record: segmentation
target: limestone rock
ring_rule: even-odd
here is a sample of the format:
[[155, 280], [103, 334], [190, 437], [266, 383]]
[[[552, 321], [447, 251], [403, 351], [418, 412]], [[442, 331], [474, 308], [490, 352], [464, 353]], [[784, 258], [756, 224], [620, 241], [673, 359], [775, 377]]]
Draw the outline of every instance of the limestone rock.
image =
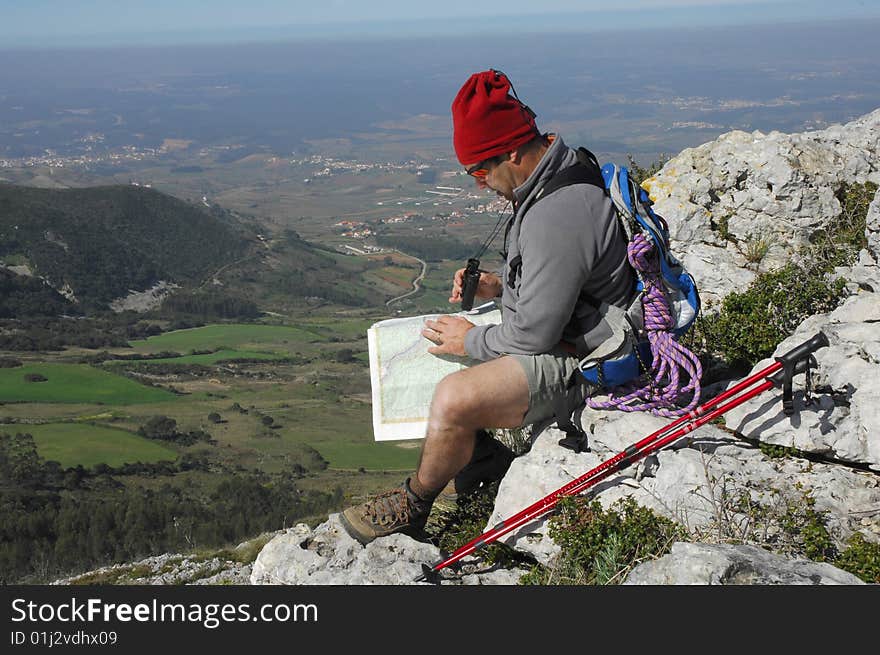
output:
[[181, 288], [177, 284], [161, 280], [151, 287], [142, 291], [132, 290], [125, 296], [115, 299], [109, 303], [110, 309], [117, 313], [128, 311], [132, 311], [142, 313], [158, 308], [169, 295], [176, 289]]
[[[843, 210], [835, 194], [844, 183], [880, 182], [880, 109], [852, 122], [821, 131], [792, 134], [733, 131], [699, 147], [686, 149], [665, 164], [661, 171], [644, 184], [655, 203], [655, 210], [669, 222], [672, 246], [698, 281], [703, 299], [711, 306], [732, 291], [744, 288], [759, 271], [776, 269], [788, 262], [800, 247], [808, 243], [809, 238]], [[876, 241], [871, 242], [876, 254]]]
[[[332, 514], [327, 521], [312, 530], [306, 524], [299, 524], [272, 539], [262, 550], [254, 564], [251, 579], [251, 584], [320, 585], [407, 585], [428, 583], [414, 581], [422, 572], [422, 564], [432, 564], [440, 559], [440, 552], [435, 546], [398, 534], [378, 539], [364, 546], [349, 536], [340, 523], [338, 514]], [[487, 570], [465, 563], [463, 574], [454, 573], [450, 570], [441, 570], [441, 584], [485, 585], [490, 584], [516, 584], [524, 570]]]
[[[584, 474], [602, 462], [667, 422], [646, 414], [627, 414], [628, 423], [607, 419], [617, 417], [617, 413], [601, 412], [585, 409], [582, 422], [590, 438], [590, 452], [576, 453], [557, 444], [566, 434], [552, 426], [538, 432], [528, 453], [515, 459], [499, 487], [493, 512], [487, 524], [487, 529], [517, 513]], [[528, 553], [541, 563], [546, 564], [553, 560], [559, 552], [558, 546], [549, 538], [545, 518], [540, 518], [506, 534], [500, 541]], [[615, 479], [628, 480], [640, 475], [655, 462], [656, 458], [650, 457], [639, 466], [621, 473]]]
[[[769, 458], [753, 445], [710, 423], [626, 470], [613, 474], [590, 488], [591, 494], [607, 508], [622, 497], [632, 496], [636, 502], [686, 526], [693, 533], [715, 536], [748, 536], [748, 530], [763, 527], [771, 532], [779, 530], [779, 521], [788, 504], [803, 506], [808, 495], [815, 500], [815, 510], [824, 515], [832, 538], [841, 550], [856, 531], [870, 541], [880, 542], [880, 478], [874, 474], [837, 465], [794, 458]], [[585, 430], [592, 431], [591, 452], [576, 454], [557, 445], [562, 433], [551, 427], [538, 435], [530, 452], [516, 459], [499, 487], [494, 512], [487, 524], [487, 529], [588, 472], [593, 468], [670, 422], [647, 414], [627, 414], [586, 409], [580, 419]], [[506, 535], [502, 541], [548, 566], [560, 551], [548, 534], [547, 516]], [[777, 518], [766, 520], [766, 525], [756, 526], [752, 517], [736, 512], [737, 500], [745, 497]]]
[[[878, 190], [869, 208], [866, 223], [866, 234], [868, 242], [868, 252], [874, 263], [880, 264], [880, 190]], [[874, 291], [880, 292], [880, 288]]]
[[[802, 323], [791, 337], [782, 342], [773, 354], [778, 357], [822, 330], [828, 338], [831, 345], [816, 351], [818, 370], [813, 377], [814, 390], [812, 404], [804, 406], [804, 376], [796, 377], [795, 395], [796, 415], [787, 418], [782, 412], [781, 390], [772, 390], [733, 410], [725, 416], [728, 427], [750, 437], [772, 444], [791, 447], [851, 463], [867, 465], [880, 472], [880, 372], [880, 293], [862, 293], [849, 298], [839, 307], [828, 314], [811, 317]], [[768, 359], [757, 364], [752, 372], [767, 367], [774, 360]]]
[[866, 220], [866, 226], [865, 235], [868, 247], [860, 251], [857, 261], [851, 266], [837, 268], [832, 278], [842, 278], [847, 281], [849, 290], [854, 294], [860, 291], [867, 291], [880, 293], [880, 190], [878, 190], [868, 209]]
[[146, 558], [133, 563], [118, 564], [101, 568], [74, 576], [54, 581], [52, 585], [91, 584], [162, 585], [194, 585], [247, 584], [251, 574], [251, 565], [228, 560], [220, 557], [196, 557], [191, 555], [171, 554], [164, 554]]
[[677, 542], [673, 545], [670, 553], [654, 561], [643, 563], [630, 572], [623, 584], [628, 585], [854, 585], [865, 583], [855, 576], [826, 563], [819, 563], [804, 559], [793, 559], [773, 554], [759, 547], [747, 545], [703, 544]]

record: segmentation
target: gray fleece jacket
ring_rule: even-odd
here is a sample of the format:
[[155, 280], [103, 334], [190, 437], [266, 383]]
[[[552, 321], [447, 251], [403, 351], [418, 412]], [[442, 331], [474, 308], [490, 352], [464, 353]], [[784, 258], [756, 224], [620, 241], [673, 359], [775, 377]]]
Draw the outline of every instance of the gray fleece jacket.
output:
[[[576, 151], [566, 146], [558, 134], [529, 178], [514, 190], [516, 210], [505, 248], [508, 253], [503, 269], [502, 324], [478, 326], [466, 332], [465, 347], [468, 355], [477, 360], [490, 360], [505, 354], [539, 354], [549, 352], [562, 341], [574, 343], [600, 323], [598, 304], [604, 302], [625, 308], [634, 297], [634, 275], [626, 260], [626, 239], [618, 223], [612, 203], [600, 188], [587, 184], [575, 184], [558, 189], [536, 202], [543, 186], [559, 171], [577, 163]], [[510, 266], [521, 257], [521, 268]]]

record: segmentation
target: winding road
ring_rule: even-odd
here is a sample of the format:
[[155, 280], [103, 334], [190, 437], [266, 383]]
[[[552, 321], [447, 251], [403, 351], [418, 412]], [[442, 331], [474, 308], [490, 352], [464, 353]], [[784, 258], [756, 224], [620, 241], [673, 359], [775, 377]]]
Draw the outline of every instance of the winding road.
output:
[[398, 301], [417, 293], [420, 289], [420, 282], [423, 280], [427, 270], [427, 266], [426, 262], [414, 256], [398, 250], [393, 251], [416, 260], [421, 264], [421, 273], [412, 281], [413, 290], [392, 299], [386, 302], [386, 306], [390, 306], [394, 302]]

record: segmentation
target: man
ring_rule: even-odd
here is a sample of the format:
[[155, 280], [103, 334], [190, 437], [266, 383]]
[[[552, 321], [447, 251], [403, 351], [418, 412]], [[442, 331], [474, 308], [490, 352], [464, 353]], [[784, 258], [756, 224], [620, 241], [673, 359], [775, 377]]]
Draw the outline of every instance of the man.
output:
[[[544, 186], [559, 172], [578, 163], [576, 152], [565, 145], [560, 135], [542, 134], [535, 125], [535, 114], [510, 93], [510, 82], [502, 72], [490, 70], [471, 75], [452, 103], [455, 151], [459, 160], [480, 188], [490, 188], [513, 203], [515, 211], [505, 239], [505, 263], [501, 276], [482, 271], [476, 296], [482, 299], [501, 298], [503, 321], [500, 325], [476, 326], [462, 317], [446, 316], [426, 323], [422, 335], [434, 343], [430, 353], [473, 357], [482, 363], [445, 377], [438, 385], [432, 398], [427, 431], [417, 471], [399, 487], [342, 512], [341, 519], [346, 531], [362, 543], [397, 532], [419, 536], [426, 522], [433, 502], [451, 479], [459, 492], [466, 484], [501, 479], [513, 456], [482, 430], [486, 428], [515, 428], [552, 418], [560, 406], [570, 409], [583, 402], [590, 389], [578, 370], [579, 356], [587, 354], [576, 345], [601, 322], [598, 307], [602, 302], [626, 308], [634, 295], [634, 277], [626, 260], [626, 243], [612, 205], [603, 190], [592, 184], [574, 183], [542, 196]], [[450, 302], [461, 302], [463, 269], [456, 272]]]

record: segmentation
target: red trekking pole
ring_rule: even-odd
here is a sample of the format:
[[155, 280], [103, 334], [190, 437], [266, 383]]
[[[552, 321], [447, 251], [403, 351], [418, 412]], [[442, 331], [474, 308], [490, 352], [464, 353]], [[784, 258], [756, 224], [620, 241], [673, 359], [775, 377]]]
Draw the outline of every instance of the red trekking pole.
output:
[[[414, 581], [434, 581], [439, 571], [497, 540], [509, 532], [542, 516], [554, 508], [561, 497], [578, 494], [611, 475], [622, 470], [651, 453], [661, 449], [712, 420], [778, 384], [783, 385], [783, 410], [786, 415], [794, 414], [792, 387], [792, 376], [804, 372], [809, 373], [813, 352], [829, 344], [826, 334], [819, 332], [815, 336], [781, 356], [771, 365], [745, 379], [716, 397], [634, 444], [511, 517], [503, 520], [487, 531], [431, 566], [422, 565], [423, 573]], [[758, 387], [749, 388], [759, 382]]]

